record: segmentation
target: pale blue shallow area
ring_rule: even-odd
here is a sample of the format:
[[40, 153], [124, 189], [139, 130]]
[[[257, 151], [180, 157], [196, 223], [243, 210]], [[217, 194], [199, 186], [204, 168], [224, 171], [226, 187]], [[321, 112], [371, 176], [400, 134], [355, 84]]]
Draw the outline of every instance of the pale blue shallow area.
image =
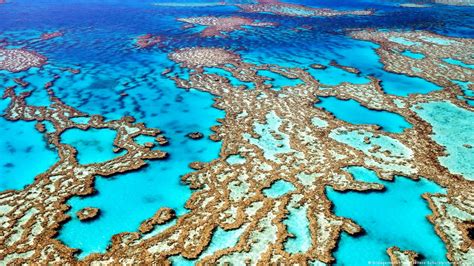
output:
[[401, 37], [389, 37], [389, 40], [396, 43], [408, 46], [416, 46], [421, 44], [417, 42], [413, 42], [405, 38]]
[[[279, 159], [276, 157], [278, 154], [289, 153], [293, 151], [290, 146], [289, 136], [279, 131], [279, 127], [282, 125], [282, 121], [280, 117], [273, 111], [266, 115], [266, 123], [264, 124], [256, 123], [254, 126], [254, 130], [261, 138], [254, 138], [248, 133], [244, 133], [244, 138], [248, 140], [252, 144], [257, 146], [263, 150], [265, 158], [271, 160], [275, 160]], [[272, 133], [280, 135], [281, 138], [277, 139], [272, 134]]]
[[230, 164], [244, 164], [246, 162], [246, 158], [240, 155], [241, 154], [237, 154], [235, 155], [231, 155], [225, 160]]
[[288, 207], [289, 212], [288, 216], [284, 221], [284, 223], [287, 227], [288, 232], [292, 234], [295, 237], [288, 238], [284, 245], [287, 252], [292, 253], [302, 253], [307, 251], [311, 246], [311, 234], [309, 228], [309, 221], [306, 215], [308, 210], [306, 206], [297, 208], [293, 207]]
[[[462, 176], [470, 181], [474, 180], [474, 147], [474, 113], [465, 109], [457, 106], [449, 102], [429, 102], [418, 105], [423, 109], [412, 108], [420, 117], [432, 125], [434, 134], [432, 137], [435, 141], [446, 148], [447, 156], [438, 158], [442, 165], [446, 166], [452, 173], [464, 175]], [[464, 146], [469, 144], [471, 148]]]
[[265, 195], [272, 198], [276, 198], [280, 197], [289, 192], [295, 189], [294, 185], [291, 183], [287, 181], [283, 180], [278, 180], [272, 184], [270, 188], [264, 189], [263, 191]]
[[335, 97], [320, 97], [320, 102], [316, 103], [315, 105], [324, 109], [332, 113], [337, 118], [353, 124], [372, 124], [381, 126], [384, 131], [395, 133], [400, 133], [407, 128], [411, 128], [411, 124], [409, 123], [400, 115], [386, 111], [371, 110], [363, 106], [355, 100], [341, 100]]
[[[425, 179], [415, 181], [402, 177], [396, 177], [393, 182], [379, 181], [387, 189], [382, 192], [371, 192], [367, 193], [353, 192], [340, 193], [328, 188], [326, 191], [329, 198], [334, 204], [334, 211], [336, 215], [353, 219], [357, 223], [364, 228], [365, 233], [355, 237], [343, 233], [339, 245], [335, 253], [336, 265], [367, 265], [368, 261], [388, 262], [389, 258], [386, 253], [386, 249], [393, 246], [397, 246], [403, 250], [412, 250], [422, 254], [425, 261], [448, 262], [445, 256], [446, 250], [442, 241], [436, 234], [432, 225], [425, 216], [432, 214], [428, 204], [420, 195], [427, 193], [444, 193], [444, 189]], [[376, 181], [376, 175], [373, 171], [359, 167], [349, 167], [348, 171], [353, 174], [356, 179], [366, 181]]]
[[48, 147], [42, 134], [35, 130], [35, 122], [15, 121], [9, 121], [0, 116], [0, 192], [11, 189], [21, 189], [33, 182], [35, 176], [44, 172], [55, 163], [59, 159], [56, 152]]

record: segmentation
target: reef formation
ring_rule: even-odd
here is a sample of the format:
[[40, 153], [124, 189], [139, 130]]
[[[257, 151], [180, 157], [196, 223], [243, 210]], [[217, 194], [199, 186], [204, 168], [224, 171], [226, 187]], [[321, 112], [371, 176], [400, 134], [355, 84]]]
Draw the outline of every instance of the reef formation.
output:
[[26, 70], [32, 67], [40, 67], [46, 63], [47, 58], [34, 52], [29, 51], [22, 49], [6, 49], [0, 48], [0, 70], [6, 70], [12, 72], [18, 72]]
[[[322, 84], [304, 69], [283, 67], [271, 64], [261, 65], [246, 62], [235, 52], [219, 48], [183, 48], [170, 53], [169, 58], [181, 66], [191, 70], [188, 80], [168, 72], [164, 74], [184, 90], [193, 88], [216, 95], [214, 106], [225, 111], [226, 115], [219, 126], [213, 127], [213, 140], [223, 142], [219, 158], [209, 163], [196, 162], [195, 171], [184, 176], [181, 180], [196, 190], [185, 205], [189, 212], [177, 218], [171, 209], [162, 209], [140, 226], [139, 232], [122, 233], [113, 237], [112, 242], [106, 253], [88, 255], [83, 263], [132, 263], [167, 262], [170, 257], [179, 255], [187, 259], [196, 259], [201, 264], [228, 263], [305, 263], [309, 261], [334, 262], [333, 252], [342, 231], [355, 236], [364, 230], [352, 220], [334, 215], [331, 203], [324, 192], [328, 186], [338, 191], [363, 191], [382, 190], [384, 185], [357, 180], [344, 169], [350, 166], [360, 166], [375, 171], [381, 179], [390, 180], [399, 175], [414, 179], [427, 178], [446, 188], [446, 194], [423, 194], [433, 212], [428, 218], [448, 248], [448, 259], [454, 263], [469, 263], [474, 253], [469, 235], [474, 217], [473, 177], [453, 173], [439, 161], [448, 155], [445, 148], [433, 140], [433, 126], [418, 114], [429, 102], [441, 102], [474, 111], [466, 102], [464, 92], [453, 80], [474, 82], [472, 69], [444, 63], [443, 58], [450, 57], [470, 64], [474, 63], [465, 51], [474, 48], [473, 40], [442, 36], [427, 32], [393, 32], [366, 30], [348, 33], [355, 38], [379, 43], [377, 51], [386, 70], [423, 78], [438, 84], [442, 89], [423, 94], [415, 94], [405, 97], [386, 94], [374, 76], [368, 84], [345, 83], [335, 86]], [[53, 123], [55, 131], [44, 133], [49, 143], [60, 154], [60, 161], [46, 172], [36, 177], [34, 183], [19, 191], [8, 191], [1, 194], [2, 223], [6, 232], [0, 239], [2, 248], [0, 258], [5, 263], [75, 261], [74, 251], [54, 238], [61, 223], [69, 218], [63, 213], [68, 209], [64, 202], [73, 195], [92, 194], [94, 175], [108, 176], [140, 168], [150, 159], [165, 159], [166, 153], [135, 143], [133, 138], [141, 134], [161, 138], [159, 129], [147, 128], [130, 117], [109, 121], [98, 115], [90, 116], [64, 104], [48, 89], [52, 105], [37, 107], [25, 103], [29, 93], [15, 94], [15, 88], [8, 88], [3, 96], [12, 100], [4, 117], [10, 120], [37, 121], [40, 130], [44, 120]], [[355, 100], [371, 110], [384, 110], [401, 115], [413, 126], [400, 133], [385, 132], [377, 125], [354, 125], [338, 119], [323, 109], [314, 106], [320, 98], [329, 96]], [[116, 131], [115, 147], [128, 152], [108, 162], [86, 165], [78, 164], [74, 147], [61, 143], [61, 134], [69, 128], [108, 128]], [[309, 224], [312, 244], [307, 251], [294, 254], [285, 251], [284, 244], [291, 236], [284, 222], [291, 208], [303, 209]], [[226, 230], [243, 230], [236, 245], [202, 257], [202, 253], [210, 243], [213, 233], [219, 228]], [[264, 81], [268, 79], [258, 73], [262, 70], [270, 71], [289, 79], [300, 79], [302, 83], [277, 89]], [[386, 247], [392, 263], [413, 263], [419, 255], [414, 251], [404, 251], [397, 247]], [[253, 88], [232, 85], [227, 77], [206, 73], [206, 67], [216, 67], [231, 73], [233, 78], [254, 84]], [[290, 182], [295, 189], [276, 197], [267, 196], [264, 191], [279, 181]], [[153, 233], [154, 226], [165, 223], [174, 218], [175, 223], [162, 232]], [[414, 59], [401, 54], [408, 49], [424, 55], [424, 59]], [[71, 121], [75, 117], [89, 117], [89, 123], [81, 124]], [[331, 62], [335, 66], [357, 74], [357, 69]], [[240, 156], [244, 162], [229, 163], [231, 156]], [[26, 68], [17, 64], [12, 70]]]
[[204, 16], [206, 17], [202, 17], [182, 18], [177, 20], [187, 23], [183, 28], [191, 28], [197, 25], [206, 26], [206, 28], [200, 32], [200, 36], [204, 37], [217, 36], [225, 36], [222, 34], [238, 30], [243, 30], [242, 26], [262, 27], [275, 26], [275, 23], [267, 22], [257, 22], [251, 19], [242, 17], [222, 17]]
[[[473, 39], [449, 37], [426, 31], [393, 31], [370, 29], [353, 29], [345, 33], [352, 38], [377, 44], [375, 49], [386, 72], [421, 78], [437, 85], [439, 89], [422, 94], [396, 95], [386, 93], [380, 79], [368, 75], [369, 82], [362, 84], [344, 82], [338, 85], [326, 85], [307, 69], [271, 64], [259, 64], [246, 59], [235, 49], [198, 46], [178, 48], [168, 53], [168, 59], [187, 75], [168, 69], [160, 74], [185, 91], [196, 90], [215, 96], [213, 106], [226, 114], [212, 130], [211, 140], [222, 143], [218, 158], [209, 162], [194, 161], [188, 166], [193, 170], [180, 179], [194, 191], [185, 206], [188, 212], [178, 216], [172, 208], [163, 207], [141, 223], [135, 232], [124, 232], [114, 236], [105, 252], [91, 254], [79, 260], [76, 249], [67, 246], [56, 238], [60, 227], [69, 219], [67, 200], [75, 196], [85, 196], [95, 194], [94, 181], [97, 176], [110, 177], [141, 169], [151, 160], [166, 160], [169, 154], [154, 145], [166, 146], [169, 141], [160, 129], [148, 127], [131, 116], [112, 119], [83, 112], [63, 102], [55, 93], [54, 80], [47, 81], [41, 88], [48, 94], [49, 105], [33, 105], [28, 102], [33, 93], [28, 82], [20, 78], [14, 80], [17, 86], [5, 88], [2, 98], [9, 101], [2, 117], [10, 121], [33, 121], [37, 131], [43, 134], [47, 147], [58, 154], [59, 160], [22, 190], [10, 190], [0, 193], [0, 261], [6, 264], [45, 263], [90, 264], [170, 264], [176, 257], [201, 265], [226, 264], [283, 264], [336, 263], [334, 252], [343, 233], [355, 236], [364, 234], [364, 228], [355, 221], [335, 214], [334, 207], [327, 194], [327, 188], [342, 192], [356, 191], [361, 192], [384, 191], [384, 184], [360, 180], [347, 171], [348, 167], [360, 167], [374, 171], [381, 180], [392, 181], [400, 176], [414, 180], [427, 179], [441, 186], [445, 192], [422, 194], [433, 214], [427, 217], [447, 248], [446, 258], [453, 264], [468, 265], [474, 261], [474, 249], [472, 237], [474, 230], [474, 174], [466, 161], [455, 157], [473, 151], [474, 140], [457, 129], [451, 139], [441, 138], [444, 128], [434, 123], [430, 110], [453, 111], [452, 117], [474, 112], [473, 104], [474, 78]], [[113, 150], [117, 157], [99, 163], [79, 164], [77, 148], [61, 141], [61, 135], [71, 129], [88, 130], [110, 129], [116, 133]], [[391, 132], [376, 124], [352, 124], [316, 104], [328, 97], [353, 101], [372, 111], [382, 111], [403, 117], [409, 125], [398, 132]], [[262, 0], [255, 4], [237, 4], [243, 12], [302, 17], [360, 15], [373, 15], [373, 10], [340, 11], [279, 2], [274, 0]], [[188, 27], [206, 26], [200, 37], [219, 36], [248, 27], [272, 27], [278, 24], [242, 17], [199, 16], [177, 19]], [[19, 72], [47, 64], [47, 58], [29, 50], [0, 48], [0, 71]], [[296, 253], [287, 251], [285, 244], [296, 236], [290, 232], [286, 221], [294, 209], [303, 214], [299, 219], [307, 221], [310, 239], [308, 248]], [[393, 264], [414, 265], [423, 257], [422, 253], [391, 245], [386, 247], [387, 256]], [[207, 251], [218, 231], [239, 232], [235, 244], [212, 253]], [[152, 48], [161, 45], [165, 37], [146, 33], [135, 38], [136, 49]], [[75, 213], [84, 222], [100, 219], [101, 208], [90, 206]], [[333, 60], [327, 65], [350, 74], [360, 75], [362, 70]], [[290, 85], [275, 86], [272, 79], [262, 74], [266, 71], [291, 81], [301, 81]], [[188, 130], [187, 138], [197, 140], [203, 138], [204, 133]], [[62, 36], [61, 31], [42, 34], [41, 39], [45, 40]], [[279, 183], [289, 189], [279, 193], [268, 192]], [[139, 144], [136, 138], [142, 136], [151, 137], [152, 141]], [[437, 116], [436, 123], [447, 124], [446, 114]], [[318, 70], [328, 69], [326, 65], [315, 63], [309, 67]], [[197, 7], [223, 5], [219, 3], [195, 3]], [[63, 72], [80, 73], [79, 68], [63, 68]], [[210, 67], [222, 72], [209, 72]]]

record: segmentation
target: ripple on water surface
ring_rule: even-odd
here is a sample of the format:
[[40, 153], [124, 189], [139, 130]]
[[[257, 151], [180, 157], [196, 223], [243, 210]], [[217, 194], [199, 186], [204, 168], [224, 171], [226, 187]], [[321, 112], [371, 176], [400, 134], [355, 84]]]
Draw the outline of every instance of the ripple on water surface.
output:
[[[328, 188], [326, 193], [335, 206], [334, 210], [336, 215], [351, 218], [365, 229], [365, 234], [355, 237], [343, 234], [335, 255], [338, 265], [366, 265], [370, 261], [376, 262], [390, 261], [385, 249], [396, 245], [403, 250], [412, 250], [422, 254], [426, 261], [448, 262], [445, 256], [447, 250], [426, 216], [431, 214], [428, 203], [420, 196], [424, 193], [443, 193], [444, 190], [432, 182], [422, 178], [418, 182], [402, 177], [396, 177], [394, 182], [378, 181], [385, 186], [386, 190], [382, 192], [371, 192], [367, 193], [353, 192], [340, 193]], [[373, 171], [360, 167], [349, 167], [348, 170], [356, 179], [371, 182], [377, 181], [377, 177]]]

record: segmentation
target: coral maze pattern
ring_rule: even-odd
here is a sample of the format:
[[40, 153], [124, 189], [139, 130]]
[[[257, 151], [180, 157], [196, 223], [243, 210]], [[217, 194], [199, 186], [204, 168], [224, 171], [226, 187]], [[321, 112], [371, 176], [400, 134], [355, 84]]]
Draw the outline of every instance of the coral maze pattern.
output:
[[[382, 179], [392, 179], [396, 174], [413, 178], [426, 177], [445, 187], [448, 194], [424, 195], [434, 213], [429, 218], [449, 249], [448, 258], [454, 262], [467, 261], [474, 251], [467, 234], [474, 212], [474, 197], [471, 180], [459, 175], [452, 175], [437, 159], [445, 154], [442, 148], [431, 139], [431, 126], [417, 116], [416, 111], [426, 101], [447, 101], [469, 110], [474, 109], [456, 96], [463, 95], [462, 89], [448, 80], [473, 81], [473, 70], [451, 66], [444, 76], [437, 74], [441, 58], [452, 56], [471, 64], [473, 59], [463, 55], [465, 50], [474, 48], [473, 40], [449, 38], [426, 32], [393, 32], [359, 31], [350, 33], [353, 37], [377, 42], [381, 46], [377, 51], [388, 70], [426, 78], [445, 88], [425, 95], [413, 95], [405, 98], [385, 94], [374, 77], [369, 84], [358, 85], [347, 83], [333, 87], [321, 84], [303, 69], [280, 67], [276, 65], [256, 65], [244, 62], [237, 53], [218, 48], [185, 48], [172, 53], [168, 56], [182, 67], [194, 70], [188, 80], [169, 75], [183, 89], [196, 88], [216, 95], [215, 107], [226, 111], [226, 116], [214, 130], [213, 140], [222, 140], [223, 145], [218, 159], [206, 164], [201, 163], [198, 171], [186, 175], [183, 180], [196, 190], [186, 205], [190, 212], [178, 218], [176, 225], [150, 238], [143, 237], [156, 225], [175, 217], [172, 211], [163, 209], [141, 226], [140, 233], [125, 233], [116, 235], [107, 254], [94, 254], [86, 258], [86, 262], [142, 262], [164, 260], [170, 256], [180, 254], [186, 258], [197, 258], [209, 242], [214, 230], [219, 226], [226, 230], [245, 228], [237, 245], [203, 258], [200, 263], [243, 262], [303, 262], [314, 260], [328, 263], [333, 261], [332, 252], [342, 231], [355, 235], [363, 229], [349, 219], [335, 216], [331, 211], [331, 203], [325, 195], [325, 187], [329, 186], [339, 191], [354, 190], [358, 191], [381, 190], [383, 185], [358, 181], [342, 169], [347, 166], [362, 166], [376, 171]], [[61, 159], [54, 167], [37, 177], [34, 183], [23, 190], [3, 193], [1, 197], [2, 223], [8, 228], [2, 238], [2, 260], [9, 262], [19, 262], [34, 258], [39, 261], [72, 260], [73, 251], [52, 238], [60, 223], [67, 220], [65, 200], [73, 195], [85, 195], [93, 191], [93, 175], [107, 176], [139, 168], [145, 164], [144, 159], [163, 159], [166, 154], [135, 143], [132, 138], [141, 134], [159, 136], [160, 130], [150, 129], [128, 117], [106, 123], [101, 116], [91, 116], [88, 124], [76, 124], [70, 118], [88, 115], [65, 105], [49, 90], [53, 104], [48, 107], [33, 107], [25, 103], [28, 93], [16, 95], [14, 88], [8, 88], [3, 95], [12, 99], [5, 116], [9, 120], [37, 121], [37, 128], [41, 131], [43, 120], [54, 123], [55, 132], [46, 134], [49, 144], [56, 147]], [[357, 126], [339, 120], [322, 110], [313, 106], [320, 96], [336, 96], [342, 99], [354, 99], [370, 109], [391, 111], [402, 115], [414, 126], [399, 134], [387, 133], [374, 126]], [[61, 133], [68, 128], [109, 128], [117, 131], [116, 146], [127, 151], [125, 155], [101, 164], [78, 165], [74, 148], [59, 142]], [[310, 223], [312, 246], [306, 253], [288, 254], [282, 246], [289, 236], [283, 221], [289, 207], [304, 208]], [[265, 83], [266, 78], [257, 74], [257, 70], [268, 70], [291, 79], [301, 79], [305, 84], [283, 87], [280, 91]], [[274, 151], [267, 151], [261, 148], [256, 127], [268, 124], [271, 118], [280, 122], [270, 131], [273, 138], [280, 143]], [[294, 184], [294, 190], [279, 198], [266, 197], [262, 191], [278, 180], [285, 180]], [[233, 87], [227, 78], [214, 74], [206, 74], [203, 67], [217, 67], [230, 72], [237, 79], [255, 84], [255, 88]], [[402, 37], [420, 45], [410, 48], [427, 56], [416, 62], [399, 54], [408, 48], [403, 45], [389, 41], [391, 37]], [[414, 261], [416, 254], [393, 247], [387, 250], [392, 260]], [[457, 43], [456, 45], [444, 46], [425, 41], [429, 37]], [[234, 155], [239, 155], [246, 159], [243, 164], [229, 164], [226, 159]], [[374, 143], [377, 138], [386, 138], [392, 143], [392, 147], [382, 147]], [[351, 146], [348, 135], [365, 148]], [[325, 122], [318, 126], [311, 122], [315, 118]], [[424, 72], [413, 72], [409, 66], [420, 68]]]
[[[335, 86], [322, 84], [305, 69], [284, 67], [272, 64], [259, 65], [247, 62], [236, 52], [220, 48], [188, 47], [171, 52], [168, 57], [182, 68], [191, 70], [187, 80], [166, 70], [163, 74], [184, 90], [195, 89], [213, 94], [215, 98], [214, 107], [225, 111], [226, 115], [213, 130], [212, 140], [223, 142], [218, 158], [209, 163], [197, 162], [192, 164], [193, 171], [181, 179], [195, 191], [186, 203], [187, 213], [177, 217], [172, 209], [164, 208], [142, 223], [138, 231], [115, 235], [105, 254], [92, 254], [83, 259], [83, 263], [170, 263], [169, 257], [179, 255], [188, 259], [198, 259], [198, 264], [231, 263], [307, 263], [311, 261], [330, 263], [334, 261], [333, 253], [342, 232], [354, 235], [363, 232], [363, 228], [350, 219], [336, 216], [325, 191], [328, 186], [338, 191], [368, 191], [385, 189], [382, 184], [359, 181], [343, 169], [349, 166], [361, 166], [375, 171], [381, 179], [391, 180], [398, 174], [414, 179], [427, 178], [446, 188], [446, 194], [423, 194], [433, 212], [428, 218], [448, 248], [448, 258], [451, 262], [466, 263], [472, 261], [474, 250], [469, 234], [473, 230], [474, 202], [473, 177], [451, 173], [438, 159], [447, 155], [446, 150], [432, 139], [432, 126], [418, 115], [427, 102], [442, 102], [474, 111], [466, 102], [469, 96], [454, 80], [470, 83], [470, 90], [474, 81], [473, 69], [445, 63], [444, 58], [451, 58], [473, 65], [474, 60], [468, 52], [474, 49], [474, 40], [448, 37], [424, 31], [406, 32], [393, 32], [369, 30], [347, 32], [353, 38], [378, 43], [377, 53], [387, 71], [427, 79], [443, 88], [426, 94], [415, 94], [404, 97], [386, 94], [374, 76], [368, 84], [343, 83]], [[159, 129], [149, 128], [130, 117], [107, 121], [102, 116], [87, 114], [67, 105], [57, 98], [48, 82], [45, 86], [51, 101], [51, 106], [33, 106], [25, 102], [31, 92], [18, 93], [16, 86], [5, 89], [3, 98], [11, 100], [3, 116], [9, 120], [35, 121], [37, 130], [43, 133], [48, 145], [59, 154], [60, 160], [24, 189], [7, 191], [0, 194], [0, 222], [3, 228], [0, 237], [0, 260], [6, 263], [47, 262], [77, 263], [74, 250], [55, 239], [58, 229], [68, 218], [66, 200], [74, 196], [94, 193], [94, 176], [110, 176], [141, 168], [150, 160], [164, 160], [167, 154], [149, 144], [139, 145], [134, 138], [141, 135], [151, 136], [164, 145], [166, 141]], [[314, 106], [320, 97], [334, 96], [340, 99], [353, 99], [371, 110], [383, 110], [402, 115], [413, 126], [400, 133], [389, 133], [374, 125], [355, 125], [342, 121], [323, 109]], [[115, 152], [127, 151], [110, 161], [83, 165], [78, 163], [76, 148], [61, 142], [61, 134], [72, 127], [83, 130], [108, 128], [116, 131]], [[285, 250], [284, 243], [292, 236], [284, 223], [290, 208], [303, 209], [309, 221], [311, 246], [306, 252], [291, 254]], [[16, 72], [46, 64], [46, 58], [28, 51], [2, 48], [0, 69]], [[212, 36], [238, 29], [243, 25], [272, 26], [234, 17], [223, 22], [210, 17], [180, 20], [187, 23], [209, 26], [201, 35]], [[218, 227], [228, 230], [241, 229], [242, 233], [236, 245], [205, 256], [200, 256], [209, 245], [213, 234]], [[393, 263], [414, 263], [420, 254], [394, 246], [386, 250]], [[301, 6], [275, 3], [271, 10], [262, 9], [262, 4], [240, 7], [245, 10], [291, 15], [292, 10]], [[259, 74], [263, 69], [293, 80], [302, 80], [301, 84], [274, 88], [267, 78]], [[263, 192], [279, 180], [290, 182], [295, 188], [281, 197], [269, 197]], [[236, 80], [253, 84], [253, 88], [232, 85], [228, 77], [206, 72], [207, 66], [230, 72]], [[139, 47], [146, 48], [159, 44], [161, 38], [144, 34], [136, 40]], [[84, 219], [92, 219], [100, 213], [98, 209], [86, 208], [76, 214]], [[307, 8], [308, 15], [341, 15], [341, 12]], [[172, 220], [176, 223], [160, 233], [153, 233], [154, 227]], [[359, 73], [358, 69], [334, 62], [330, 64], [352, 73]], [[405, 50], [423, 54], [424, 59], [415, 59], [402, 55]], [[54, 132], [45, 131], [45, 122], [54, 124]], [[239, 163], [231, 163], [229, 157], [238, 156], [243, 160]], [[47, 39], [61, 36], [60, 32], [43, 36]], [[77, 117], [88, 118], [86, 123], [74, 122]], [[371, 11], [359, 11], [363, 16]], [[268, 140], [274, 145], [268, 150]], [[405, 42], [397, 42], [401, 37]]]

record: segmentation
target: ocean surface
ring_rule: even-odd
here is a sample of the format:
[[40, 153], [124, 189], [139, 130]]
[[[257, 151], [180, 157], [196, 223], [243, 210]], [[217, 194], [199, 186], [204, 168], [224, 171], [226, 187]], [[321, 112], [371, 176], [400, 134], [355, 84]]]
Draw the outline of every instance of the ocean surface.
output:
[[[149, 126], [162, 129], [171, 144], [159, 148], [172, 154], [166, 161], [150, 161], [147, 166], [137, 171], [108, 177], [96, 176], [95, 187], [97, 193], [83, 197], [74, 197], [68, 200], [70, 220], [62, 225], [56, 238], [68, 246], [80, 249], [79, 259], [95, 252], [104, 253], [114, 234], [137, 230], [141, 222], [150, 217], [161, 207], [173, 208], [179, 217], [187, 212], [184, 206], [192, 193], [191, 189], [180, 180], [182, 176], [192, 171], [188, 164], [195, 161], [208, 162], [218, 158], [221, 143], [209, 140], [210, 130], [226, 113], [213, 107], [213, 95], [192, 89], [187, 91], [178, 88], [174, 82], [160, 74], [167, 69], [181, 76], [188, 75], [168, 58], [168, 53], [180, 48], [196, 46], [228, 48], [237, 51], [247, 62], [305, 68], [326, 85], [336, 85], [346, 82], [361, 84], [370, 83], [369, 76], [379, 77], [384, 93], [405, 97], [413, 93], [428, 93], [442, 88], [426, 80], [385, 71], [375, 50], [377, 44], [352, 39], [345, 34], [347, 29], [372, 28], [391, 30], [426, 30], [450, 36], [474, 38], [474, 17], [470, 8], [440, 5], [435, 8], [402, 8], [396, 5], [404, 1], [330, 1], [292, 0], [288, 2], [313, 6], [347, 10], [373, 8], [377, 10], [376, 16], [306, 17], [286, 17], [269, 14], [240, 13], [237, 7], [227, 5], [187, 6], [189, 1], [172, 1], [183, 5], [151, 5], [165, 1], [104, 1], [82, 0], [61, 1], [43, 0], [12, 0], [0, 6], [0, 39], [8, 39], [7, 48], [26, 48], [47, 56], [49, 64], [16, 74], [0, 69], [0, 80], [2, 89], [14, 85], [13, 78], [21, 78], [30, 83], [28, 90], [34, 90], [27, 103], [38, 106], [50, 104], [42, 86], [61, 72], [53, 88], [56, 96], [69, 105], [89, 114], [99, 114], [111, 120], [130, 115]], [[392, 181], [364, 180], [384, 184], [386, 191], [365, 193], [354, 192], [342, 193], [329, 189], [325, 192], [333, 203], [336, 215], [351, 218], [367, 230], [363, 236], [355, 237], [344, 234], [334, 255], [338, 265], [358, 265], [365, 261], [388, 261], [385, 250], [392, 245], [423, 253], [427, 260], [446, 261], [446, 249], [426, 217], [431, 213], [421, 195], [425, 193], [443, 193], [443, 189], [424, 179], [413, 181], [401, 176]], [[0, 192], [12, 189], [18, 190], [32, 183], [35, 177], [48, 169], [59, 159], [34, 127], [34, 122], [10, 121], [0, 117]], [[433, 126], [433, 139], [448, 149], [451, 155], [441, 158], [441, 164], [474, 181], [472, 152], [460, 149], [460, 144], [473, 141], [473, 113], [445, 102], [423, 103], [423, 110], [413, 110]], [[338, 118], [352, 124], [377, 125], [384, 131], [396, 134], [413, 126], [398, 114], [367, 109], [354, 100], [344, 101], [329, 96], [316, 104], [314, 108], [323, 108]], [[77, 148], [79, 164], [89, 164], [109, 160], [121, 154], [112, 152], [116, 132], [107, 129], [89, 130], [69, 129], [61, 137], [61, 141]], [[278, 22], [278, 28], [250, 27], [227, 34], [227, 38], [198, 38], [195, 34], [198, 28], [184, 29], [178, 18], [207, 15], [220, 16], [240, 15], [261, 21]], [[307, 221], [301, 218], [308, 210], [291, 208], [285, 224], [295, 237], [286, 243], [285, 248], [290, 253], [305, 252], [311, 244]], [[255, 132], [262, 132], [262, 138], [256, 139], [246, 136], [251, 143], [264, 148], [266, 157], [273, 158], [276, 153], [291, 152], [288, 139], [284, 137], [275, 143], [265, 138], [264, 130], [277, 130], [281, 121], [270, 113], [267, 117], [268, 124], [256, 124]], [[242, 230], [228, 231], [217, 229], [205, 255], [236, 244]], [[166, 37], [165, 43], [154, 49], [136, 49], [135, 38], [148, 33]], [[271, 72], [260, 71], [275, 88], [298, 85], [303, 81], [288, 79]], [[82, 223], [74, 213], [85, 207], [95, 207], [101, 210], [100, 218]], [[264, 192], [270, 197], [280, 197], [294, 188], [285, 181], [278, 181]], [[206, 68], [207, 72], [227, 76], [233, 84], [252, 88], [252, 84], [238, 81], [220, 69]], [[328, 64], [331, 60], [360, 69], [361, 74], [352, 74]], [[366, 169], [354, 168], [348, 170], [362, 180], [375, 174]], [[65, 35], [45, 41], [38, 40], [41, 33], [59, 31]], [[203, 132], [205, 138], [191, 141], [185, 134], [195, 131]], [[245, 157], [228, 157], [228, 162], [234, 164], [245, 163]], [[79, 67], [80, 74], [65, 73], [61, 70], [67, 67]], [[194, 263], [176, 256], [172, 261], [178, 265]], [[405, 56], [421, 60], [422, 55], [405, 51]], [[0, 98], [0, 113], [8, 106], [8, 100]], [[309, 66], [316, 63], [326, 65], [327, 69], [313, 69]], [[313, 29], [294, 31], [302, 25], [312, 25]], [[448, 58], [446, 63], [458, 65], [462, 63]], [[140, 143], [150, 141], [144, 137]], [[355, 261], [354, 252], [360, 255]]]

